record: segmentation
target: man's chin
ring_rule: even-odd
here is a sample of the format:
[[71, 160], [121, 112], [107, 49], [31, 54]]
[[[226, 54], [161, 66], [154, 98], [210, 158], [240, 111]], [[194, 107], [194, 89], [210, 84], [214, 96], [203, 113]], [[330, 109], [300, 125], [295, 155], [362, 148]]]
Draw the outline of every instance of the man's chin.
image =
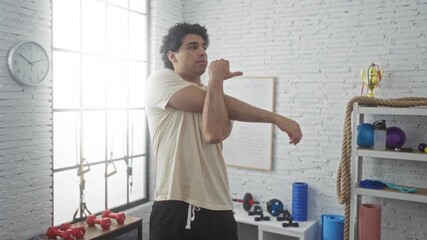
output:
[[202, 69], [199, 71], [200, 75], [204, 74], [206, 72], [206, 68], [205, 68], [203, 69]]

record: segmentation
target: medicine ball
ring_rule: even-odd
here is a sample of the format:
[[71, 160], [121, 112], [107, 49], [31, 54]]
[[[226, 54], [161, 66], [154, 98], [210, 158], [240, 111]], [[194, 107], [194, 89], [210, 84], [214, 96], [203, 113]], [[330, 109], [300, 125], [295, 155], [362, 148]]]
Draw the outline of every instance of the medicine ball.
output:
[[406, 140], [406, 136], [403, 130], [397, 127], [389, 127], [388, 129], [387, 127], [386, 140], [386, 147], [390, 149], [399, 148], [404, 145], [404, 144]]
[[359, 124], [357, 128], [357, 144], [359, 147], [368, 148], [372, 147], [374, 143], [374, 128], [372, 124], [368, 123], [361, 123], [363, 124]]

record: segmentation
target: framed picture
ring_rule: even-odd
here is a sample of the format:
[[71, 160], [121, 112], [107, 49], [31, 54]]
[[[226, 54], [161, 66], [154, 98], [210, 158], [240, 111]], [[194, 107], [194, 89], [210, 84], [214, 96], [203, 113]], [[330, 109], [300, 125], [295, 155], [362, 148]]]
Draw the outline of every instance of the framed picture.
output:
[[[253, 123], [234, 121], [232, 133], [223, 143], [223, 154], [227, 166], [231, 166], [263, 170], [271, 170], [272, 166], [273, 125], [266, 123]], [[274, 77], [248, 77], [243, 76], [224, 81], [224, 90], [225, 94], [236, 98], [252, 105], [269, 111], [273, 111], [274, 103]]]

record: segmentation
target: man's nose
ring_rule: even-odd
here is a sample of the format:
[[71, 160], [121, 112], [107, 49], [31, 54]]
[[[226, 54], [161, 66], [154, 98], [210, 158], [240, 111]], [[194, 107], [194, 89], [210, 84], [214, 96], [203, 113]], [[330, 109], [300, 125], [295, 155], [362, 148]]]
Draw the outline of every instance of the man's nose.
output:
[[198, 54], [202, 56], [205, 55], [206, 55], [206, 50], [204, 48], [200, 48], [198, 52]]

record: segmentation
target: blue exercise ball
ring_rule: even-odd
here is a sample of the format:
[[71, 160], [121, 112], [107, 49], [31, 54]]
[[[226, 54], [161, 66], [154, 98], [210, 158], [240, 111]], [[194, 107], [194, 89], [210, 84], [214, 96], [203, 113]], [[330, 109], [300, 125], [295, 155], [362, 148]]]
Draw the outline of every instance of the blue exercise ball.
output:
[[390, 149], [392, 149], [399, 148], [403, 146], [406, 140], [406, 136], [403, 130], [397, 127], [389, 127], [388, 129], [387, 127], [386, 140], [386, 147]]
[[372, 147], [374, 143], [374, 128], [372, 124], [368, 123], [361, 123], [363, 124], [359, 124], [357, 128], [357, 144], [359, 147], [368, 148]]

